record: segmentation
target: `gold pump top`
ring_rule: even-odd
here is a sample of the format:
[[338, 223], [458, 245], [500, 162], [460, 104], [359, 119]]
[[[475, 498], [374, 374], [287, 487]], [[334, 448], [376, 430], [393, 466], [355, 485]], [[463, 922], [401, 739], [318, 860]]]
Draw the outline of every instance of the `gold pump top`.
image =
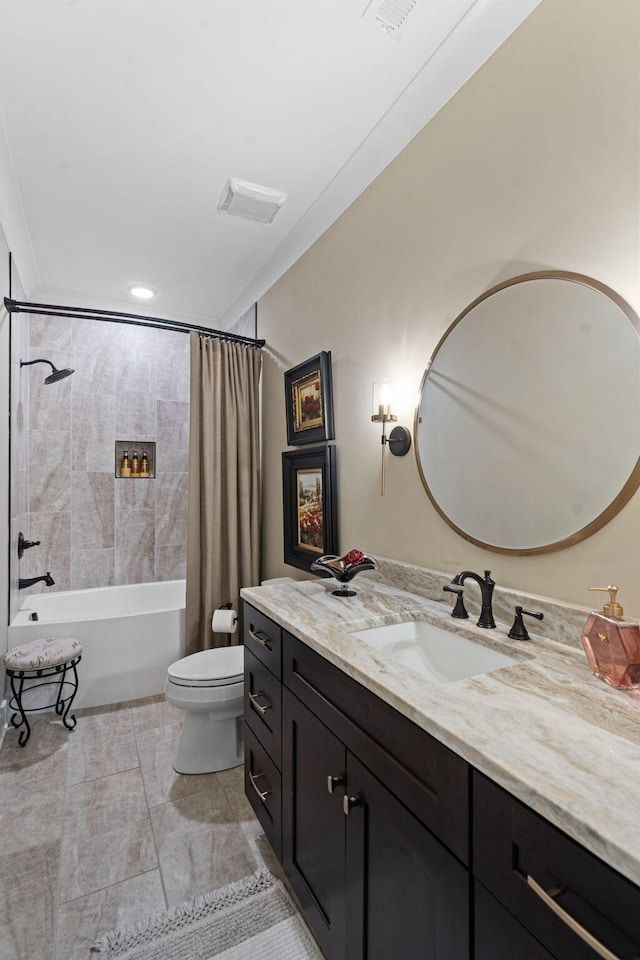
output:
[[588, 590], [610, 592], [610, 601], [604, 603], [602, 612], [607, 616], [616, 617], [623, 617], [623, 608], [616, 600], [616, 595], [619, 588], [613, 584], [606, 587], [590, 587]]

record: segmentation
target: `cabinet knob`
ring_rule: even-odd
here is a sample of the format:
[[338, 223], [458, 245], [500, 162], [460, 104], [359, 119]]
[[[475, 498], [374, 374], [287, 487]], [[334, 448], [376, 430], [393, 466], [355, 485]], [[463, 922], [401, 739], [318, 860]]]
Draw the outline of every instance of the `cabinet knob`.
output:
[[359, 796], [349, 796], [345, 794], [343, 798], [343, 810], [345, 815], [349, 815], [350, 811], [356, 806], [360, 805], [362, 801]]
[[327, 775], [327, 789], [330, 795], [334, 792], [334, 788], [344, 783], [344, 775], [337, 776]]

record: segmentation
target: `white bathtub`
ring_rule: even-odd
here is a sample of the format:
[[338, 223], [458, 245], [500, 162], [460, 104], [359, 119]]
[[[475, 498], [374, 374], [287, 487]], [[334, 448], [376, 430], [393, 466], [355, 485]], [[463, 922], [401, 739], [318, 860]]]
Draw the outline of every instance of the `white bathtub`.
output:
[[[30, 640], [53, 636], [77, 638], [83, 643], [82, 660], [78, 666], [79, 688], [73, 707], [91, 707], [150, 696], [164, 692], [167, 666], [184, 655], [185, 580], [172, 581], [42, 594], [25, 599], [23, 606], [9, 627], [9, 649]], [[38, 614], [37, 622], [29, 619], [33, 612]]]

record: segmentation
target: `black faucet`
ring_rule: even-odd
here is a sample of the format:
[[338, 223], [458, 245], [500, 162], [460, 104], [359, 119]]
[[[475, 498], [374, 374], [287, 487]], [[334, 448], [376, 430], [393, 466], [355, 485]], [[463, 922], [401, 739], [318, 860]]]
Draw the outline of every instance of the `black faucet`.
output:
[[481, 591], [481, 600], [482, 604], [480, 616], [477, 625], [481, 627], [490, 628], [495, 628], [496, 626], [492, 610], [492, 596], [495, 583], [491, 578], [489, 569], [484, 571], [484, 579], [472, 571], [464, 571], [456, 575], [451, 582], [462, 587], [466, 579], [474, 579], [478, 584]]
[[20, 590], [25, 588], [30, 587], [39, 582], [42, 581], [48, 586], [53, 586], [55, 583], [49, 571], [45, 575], [31, 578], [19, 578], [18, 587]]

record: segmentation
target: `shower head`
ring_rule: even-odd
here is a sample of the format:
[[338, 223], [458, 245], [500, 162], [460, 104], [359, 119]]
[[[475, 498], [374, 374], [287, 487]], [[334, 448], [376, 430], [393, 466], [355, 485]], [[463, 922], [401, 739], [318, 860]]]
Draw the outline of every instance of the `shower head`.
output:
[[54, 383], [69, 376], [74, 373], [74, 370], [69, 368], [57, 369], [51, 361], [44, 359], [38, 359], [30, 361], [24, 361], [20, 360], [20, 367], [40, 363], [46, 363], [50, 365], [52, 369], [52, 373], [47, 376], [44, 381], [45, 384], [49, 384]]
[[57, 369], [53, 366], [53, 371], [50, 375], [45, 378], [44, 383], [49, 384], [56, 382], [69, 376], [75, 372], [72, 368]]

